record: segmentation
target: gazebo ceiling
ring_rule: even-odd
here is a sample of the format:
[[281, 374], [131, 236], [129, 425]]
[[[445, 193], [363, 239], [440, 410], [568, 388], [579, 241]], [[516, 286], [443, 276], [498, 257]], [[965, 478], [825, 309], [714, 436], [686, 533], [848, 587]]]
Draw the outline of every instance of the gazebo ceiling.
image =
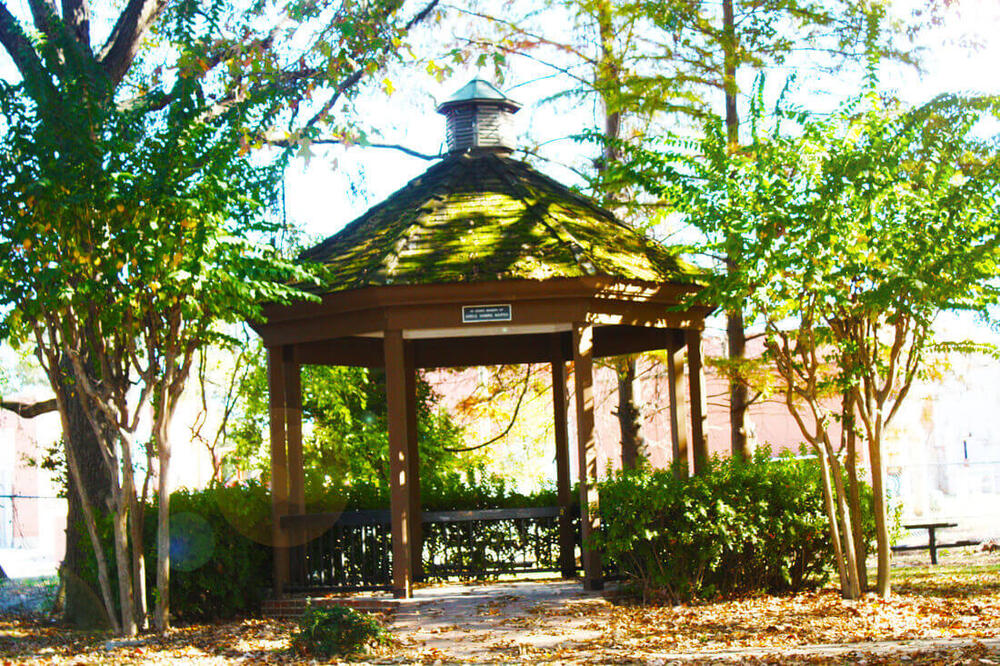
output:
[[327, 270], [323, 293], [373, 286], [479, 282], [600, 276], [646, 282], [691, 284], [698, 273], [674, 252], [620, 222], [605, 209], [519, 161], [491, 152], [453, 153], [331, 237], [302, 253], [301, 259], [323, 264]]

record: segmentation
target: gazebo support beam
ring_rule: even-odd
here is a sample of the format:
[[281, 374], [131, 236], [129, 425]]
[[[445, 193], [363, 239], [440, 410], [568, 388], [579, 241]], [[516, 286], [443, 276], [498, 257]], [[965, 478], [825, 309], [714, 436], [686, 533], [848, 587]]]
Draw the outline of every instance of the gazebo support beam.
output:
[[413, 343], [404, 339], [404, 367], [406, 395], [406, 414], [408, 487], [408, 499], [412, 517], [409, 523], [409, 530], [412, 576], [415, 581], [423, 580], [422, 554], [423, 542], [421, 491], [418, 439], [416, 373]]
[[409, 432], [410, 419], [408, 415], [410, 398], [407, 388], [407, 368], [412, 369], [412, 356], [408, 363], [406, 356], [408, 349], [400, 330], [387, 330], [384, 337], [385, 365], [389, 438], [390, 503], [391, 515], [393, 585], [395, 596], [399, 598], [408, 598], [412, 596], [414, 548], [413, 538], [414, 532], [412, 522], [419, 519], [419, 505], [414, 502], [414, 451], [411, 450], [411, 441], [415, 444], [415, 437], [411, 439]]
[[280, 527], [280, 518], [289, 512], [288, 466], [286, 436], [286, 408], [285, 381], [286, 365], [282, 347], [267, 347], [268, 367], [271, 485], [272, 512], [273, 528], [272, 534], [274, 551], [273, 566], [274, 598], [282, 598], [289, 576], [289, 561], [288, 542], [285, 531]]
[[570, 465], [568, 435], [567, 393], [565, 361], [562, 354], [561, 335], [550, 335], [551, 347], [551, 359], [553, 414], [558, 503], [560, 508], [559, 523], [559, 565], [562, 578], [571, 578], [576, 576], [575, 554], [575, 537], [573, 528]]
[[584, 572], [584, 588], [588, 590], [598, 590], [603, 588], [602, 554], [588, 545], [592, 535], [600, 529], [600, 519], [598, 511], [597, 470], [597, 455], [594, 422], [593, 365], [593, 326], [588, 323], [573, 323], [573, 351], [580, 492], [580, 513], [582, 546], [582, 560]]
[[689, 474], [687, 422], [687, 410], [684, 387], [684, 363], [685, 347], [679, 332], [669, 331], [670, 337], [667, 350], [668, 366], [668, 378], [669, 410], [671, 433], [672, 456], [675, 466], [676, 473], [682, 478], [686, 478]]
[[[284, 372], [285, 426], [285, 440], [287, 451], [288, 489], [288, 513], [292, 515], [301, 515], [305, 513], [304, 483], [304, 468], [302, 434], [302, 412], [301, 367], [295, 360], [292, 346], [286, 346], [283, 351]], [[287, 547], [302, 545], [307, 539], [303, 530], [297, 529], [292, 531], [284, 530]], [[292, 558], [289, 564], [290, 575], [301, 581], [303, 560]]]
[[695, 330], [686, 330], [685, 334], [688, 356], [689, 389], [691, 408], [692, 447], [694, 472], [697, 476], [705, 472], [708, 462], [708, 447], [706, 427], [707, 419], [707, 410], [705, 394], [705, 381], [701, 343], [701, 331]]

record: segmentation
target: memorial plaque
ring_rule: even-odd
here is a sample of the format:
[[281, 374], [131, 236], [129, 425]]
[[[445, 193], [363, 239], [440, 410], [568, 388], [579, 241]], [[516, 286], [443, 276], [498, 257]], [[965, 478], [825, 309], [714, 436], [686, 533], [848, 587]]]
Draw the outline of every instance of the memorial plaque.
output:
[[510, 304], [496, 304], [490, 305], [462, 306], [462, 319], [463, 323], [476, 323], [499, 322], [511, 321], [512, 317]]

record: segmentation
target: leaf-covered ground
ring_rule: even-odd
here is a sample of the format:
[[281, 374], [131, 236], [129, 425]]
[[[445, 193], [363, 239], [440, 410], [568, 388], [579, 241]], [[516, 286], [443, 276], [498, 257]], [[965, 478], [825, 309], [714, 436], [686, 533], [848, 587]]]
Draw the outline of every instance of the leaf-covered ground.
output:
[[[584, 596], [544, 600], [523, 593], [527, 588], [509, 587], [505, 593], [477, 597], [464, 606], [454, 605], [450, 613], [427, 607], [395, 622], [396, 645], [366, 659], [377, 662], [500, 661], [566, 663], [673, 663], [681, 661], [725, 661], [745, 663], [1000, 663], [1000, 557], [979, 555], [974, 562], [955, 560], [953, 565], [900, 567], [894, 571], [895, 596], [885, 602], [871, 595], [857, 602], [843, 601], [833, 589], [782, 597], [767, 596], [676, 607], [648, 607]], [[288, 663], [302, 660], [288, 649], [292, 623], [257, 619], [179, 628], [164, 637], [146, 637], [134, 642], [118, 641], [105, 634], [69, 631], [41, 617], [7, 613], [0, 618], [0, 662], [5, 663], [56, 664], [189, 663], [214, 664]]]

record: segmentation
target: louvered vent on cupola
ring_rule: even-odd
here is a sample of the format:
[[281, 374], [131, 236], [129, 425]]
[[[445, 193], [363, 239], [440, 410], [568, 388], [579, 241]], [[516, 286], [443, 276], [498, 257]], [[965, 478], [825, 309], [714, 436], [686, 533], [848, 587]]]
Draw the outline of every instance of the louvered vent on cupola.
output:
[[490, 150], [500, 152], [511, 152], [514, 148], [512, 115], [520, 109], [520, 105], [507, 97], [495, 87], [486, 81], [477, 78], [470, 81], [451, 98], [440, 105], [437, 110], [448, 118], [446, 136], [449, 152], [463, 152], [469, 150]]

